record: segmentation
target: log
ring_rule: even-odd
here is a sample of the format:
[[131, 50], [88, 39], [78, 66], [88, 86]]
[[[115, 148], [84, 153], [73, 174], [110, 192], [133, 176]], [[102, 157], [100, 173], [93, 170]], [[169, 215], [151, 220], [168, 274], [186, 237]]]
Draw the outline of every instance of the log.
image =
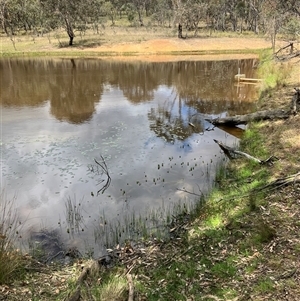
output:
[[87, 278], [90, 275], [94, 276], [98, 274], [100, 271], [100, 266], [98, 261], [94, 260], [90, 263], [90, 264], [85, 267], [84, 268], [79, 276], [77, 280], [77, 288], [67, 300], [68, 301], [79, 301], [81, 298], [81, 286]]
[[128, 301], [133, 301], [134, 299], [134, 287], [131, 274], [128, 274], [126, 275], [127, 277], [129, 288], [129, 290]]
[[279, 159], [273, 156], [272, 156], [265, 160], [261, 160], [248, 154], [244, 152], [239, 151], [235, 149], [225, 145], [221, 142], [217, 140], [214, 139], [214, 142], [218, 144], [220, 148], [224, 151], [225, 155], [230, 159], [234, 159], [238, 157], [244, 157], [253, 161], [261, 165], [266, 165], [264, 164], [273, 165], [274, 161], [278, 160]]
[[268, 110], [260, 111], [253, 113], [242, 115], [238, 115], [221, 118], [211, 119], [204, 119], [207, 121], [213, 124], [214, 125], [225, 125], [234, 126], [244, 124], [246, 124], [253, 121], [272, 120], [281, 119], [286, 119], [290, 117], [291, 115], [291, 111], [289, 110], [275, 109], [277, 110]]

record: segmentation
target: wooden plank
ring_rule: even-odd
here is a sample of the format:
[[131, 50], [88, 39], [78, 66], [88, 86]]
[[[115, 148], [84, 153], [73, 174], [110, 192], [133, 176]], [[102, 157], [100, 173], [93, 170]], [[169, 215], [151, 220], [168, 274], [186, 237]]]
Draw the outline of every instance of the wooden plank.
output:
[[237, 79], [244, 78], [247, 76], [244, 74], [239, 74], [235, 75], [236, 80]]
[[238, 80], [243, 81], [258, 82], [262, 81], [262, 79], [250, 78], [241, 78]]

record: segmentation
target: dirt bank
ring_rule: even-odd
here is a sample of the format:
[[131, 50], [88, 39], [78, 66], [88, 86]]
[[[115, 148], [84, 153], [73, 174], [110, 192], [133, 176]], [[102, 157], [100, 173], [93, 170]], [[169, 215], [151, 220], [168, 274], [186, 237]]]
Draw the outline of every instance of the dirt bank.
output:
[[107, 43], [93, 48], [87, 47], [75, 47], [74, 50], [76, 51], [80, 50], [87, 53], [94, 52], [100, 55], [107, 54], [110, 58], [113, 54], [113, 59], [119, 59], [134, 60], [138, 56], [139, 59], [150, 61], [173, 61], [185, 59], [189, 60], [226, 59], [251, 58], [257, 57], [257, 49], [263, 49], [270, 48], [270, 42], [261, 38], [192, 38], [188, 39], [168, 38], [163, 39], [155, 39], [139, 42], [134, 41], [134, 42]]
[[189, 60], [226, 59], [248, 58], [257, 56], [257, 50], [271, 48], [271, 43], [267, 39], [254, 37], [202, 37], [182, 39], [175, 37], [170, 37], [150, 36], [145, 33], [142, 35], [132, 36], [131, 41], [125, 34], [115, 36], [111, 33], [102, 36], [98, 35], [87, 35], [83, 38], [77, 37], [74, 42], [74, 46], [69, 47], [66, 35], [63, 31], [62, 38], [57, 39], [53, 33], [51, 37], [41, 36], [33, 38], [29, 36], [18, 36], [14, 41], [14, 45], [8, 37], [1, 37], [1, 56], [41, 56], [45, 55], [49, 56], [96, 57], [115, 59], [132, 60], [137, 59], [151, 61], [173, 61], [185, 59]]

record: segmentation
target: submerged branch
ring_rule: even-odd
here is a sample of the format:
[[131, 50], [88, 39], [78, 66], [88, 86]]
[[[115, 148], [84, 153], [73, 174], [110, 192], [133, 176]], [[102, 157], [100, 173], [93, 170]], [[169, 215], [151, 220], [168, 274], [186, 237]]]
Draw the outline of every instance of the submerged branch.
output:
[[204, 194], [199, 194], [192, 192], [189, 191], [185, 189], [181, 189], [177, 188], [178, 191], [180, 191], [193, 195], [200, 197], [204, 196], [202, 195]]
[[[97, 196], [101, 193], [103, 194], [108, 187], [110, 186], [111, 180], [111, 179], [107, 165], [103, 156], [101, 154], [101, 162], [100, 162], [95, 159], [94, 160], [97, 165], [97, 167], [100, 167], [101, 169], [101, 174], [105, 174], [107, 178], [105, 183], [97, 192]], [[104, 182], [104, 179], [97, 184], [98, 185]], [[93, 167], [91, 170], [94, 171]], [[99, 172], [98, 168], [97, 171]]]

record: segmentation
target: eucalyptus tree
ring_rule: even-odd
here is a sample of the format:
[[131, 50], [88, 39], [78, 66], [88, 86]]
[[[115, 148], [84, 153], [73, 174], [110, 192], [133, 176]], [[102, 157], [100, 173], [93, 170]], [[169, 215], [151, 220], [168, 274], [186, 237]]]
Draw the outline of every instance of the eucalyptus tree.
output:
[[173, 15], [172, 6], [172, 5], [171, 1], [161, 0], [157, 0], [155, 6], [153, 6], [152, 11], [152, 17], [151, 15], [152, 20], [157, 22], [157, 24], [164, 27], [167, 21], [169, 27], [171, 27], [171, 19]]
[[200, 21], [204, 21], [205, 23], [208, 9], [208, 6], [207, 1], [192, 0], [188, 0], [184, 5], [183, 16], [183, 21], [185, 25], [188, 30], [194, 30], [194, 34], [196, 35], [198, 31]]
[[52, 20], [52, 24], [55, 24], [57, 27], [62, 26], [64, 27], [68, 35], [69, 39], [69, 46], [73, 45], [73, 40], [75, 36], [75, 28], [76, 24], [89, 21], [94, 15], [100, 14], [101, 10], [104, 0], [46, 0], [40, 0], [41, 6], [47, 20]]
[[15, 3], [9, 0], [1, 0], [0, 3], [0, 17], [2, 29], [4, 30], [7, 35], [11, 35], [14, 34], [15, 16], [14, 12], [16, 7], [15, 8]]
[[232, 25], [232, 29], [233, 31], [237, 31], [238, 26], [238, 22], [239, 20], [243, 14], [245, 6], [245, 1], [241, 0], [227, 0], [225, 4], [226, 6], [226, 11], [228, 18], [229, 21]]
[[211, 30], [220, 30], [225, 31], [226, 29], [226, 21], [225, 23], [226, 9], [225, 0], [211, 0], [213, 1], [209, 1], [209, 4], [207, 12], [207, 21]]
[[265, 1], [264, 5], [262, 9], [262, 15], [264, 24], [264, 28], [265, 32], [269, 35], [272, 45], [273, 52], [275, 52], [276, 41], [277, 35], [279, 32], [284, 26], [288, 21], [290, 16], [288, 12], [289, 11], [283, 10], [281, 9], [281, 5], [280, 1]]
[[33, 29], [31, 28], [36, 28], [39, 24], [39, 17], [38, 19], [40, 9], [38, 0], [0, 0], [0, 13], [1, 25], [3, 29], [7, 35], [14, 35], [16, 31], [22, 29], [26, 31]]
[[138, 19], [139, 19], [140, 26], [144, 26], [143, 15], [146, 9], [146, 6], [149, 5], [150, 1], [151, 0], [132, 0], [130, 1], [135, 8], [138, 15]]
[[277, 0], [279, 7], [280, 10], [284, 12], [288, 12], [297, 16], [300, 17], [300, 0], [287, 0], [283, 1]]
[[102, 4], [101, 8], [101, 12], [107, 16], [110, 19], [112, 27], [114, 24], [115, 26], [115, 19], [117, 12], [115, 7], [111, 1], [106, 1]]

